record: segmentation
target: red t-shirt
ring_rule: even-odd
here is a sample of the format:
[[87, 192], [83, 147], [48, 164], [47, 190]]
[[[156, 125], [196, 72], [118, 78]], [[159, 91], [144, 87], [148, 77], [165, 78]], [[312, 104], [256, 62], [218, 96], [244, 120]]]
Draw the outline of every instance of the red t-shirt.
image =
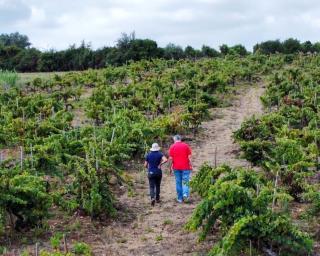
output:
[[172, 157], [173, 161], [173, 169], [176, 170], [190, 170], [192, 169], [190, 165], [189, 156], [190, 156], [192, 152], [191, 149], [188, 144], [181, 142], [176, 142], [170, 147], [169, 152], [170, 157]]

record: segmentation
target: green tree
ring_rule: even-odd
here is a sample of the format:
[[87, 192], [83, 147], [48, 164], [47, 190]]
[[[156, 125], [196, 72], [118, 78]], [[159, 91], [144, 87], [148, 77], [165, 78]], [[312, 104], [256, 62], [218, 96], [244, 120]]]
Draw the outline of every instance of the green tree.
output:
[[227, 55], [229, 53], [230, 49], [228, 46], [229, 45], [224, 44], [219, 47], [219, 48], [222, 55]]
[[16, 47], [24, 49], [30, 46], [32, 44], [29, 42], [29, 38], [25, 35], [21, 35], [20, 33], [16, 32], [15, 33], [7, 34], [0, 34], [0, 45], [7, 46], [16, 46]]
[[167, 59], [181, 59], [185, 57], [184, 52], [181, 46], [176, 45], [172, 43], [169, 43], [164, 49], [164, 57]]
[[15, 69], [18, 71], [25, 72], [33, 72], [37, 70], [38, 64], [39, 59], [41, 55], [41, 52], [35, 48], [31, 48], [22, 51], [16, 56], [19, 61]]
[[282, 53], [283, 51], [283, 46], [280, 40], [267, 40], [269, 41], [262, 42], [258, 44], [255, 45], [253, 49], [254, 53], [258, 52], [264, 54], [274, 54], [278, 52], [278, 53]]
[[314, 50], [313, 44], [309, 41], [307, 41], [301, 44], [301, 49], [304, 53], [313, 52]]
[[283, 43], [283, 49], [285, 54], [289, 54], [296, 53], [301, 50], [301, 48], [300, 41], [296, 39], [290, 38], [286, 40]]
[[235, 45], [229, 48], [229, 50], [230, 48], [229, 53], [236, 54], [242, 56], [244, 56], [248, 54], [247, 50], [246, 49], [243, 45], [240, 44], [236, 44], [238, 45]]
[[194, 58], [201, 57], [201, 51], [197, 50], [190, 46], [187, 46], [184, 51], [185, 56], [188, 58]]
[[210, 46], [203, 45], [201, 49], [202, 56], [207, 57], [217, 57], [219, 56], [219, 52], [213, 48], [209, 47]]

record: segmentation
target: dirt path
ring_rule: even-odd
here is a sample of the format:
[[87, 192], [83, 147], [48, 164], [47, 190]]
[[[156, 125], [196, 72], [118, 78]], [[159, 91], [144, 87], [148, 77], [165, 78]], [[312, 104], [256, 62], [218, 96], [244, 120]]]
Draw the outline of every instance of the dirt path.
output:
[[[183, 227], [198, 202], [195, 196], [192, 204], [178, 204], [174, 201], [176, 196], [174, 178], [166, 173], [164, 175], [162, 185], [162, 203], [153, 208], [149, 205], [148, 188], [148, 184], [145, 174], [141, 173], [137, 178], [135, 185], [135, 190], [132, 196], [125, 195], [119, 200], [128, 211], [121, 214], [117, 220], [103, 230], [102, 240], [97, 241], [97, 246], [95, 251], [96, 255], [184, 255], [191, 255], [200, 254], [212, 246], [212, 241], [206, 241], [201, 244], [197, 243], [197, 234], [184, 231]], [[259, 99], [262, 94], [264, 89], [260, 86], [241, 90], [237, 98], [231, 107], [216, 109], [213, 110], [213, 114], [218, 117], [203, 124], [203, 132], [196, 141], [190, 143], [194, 151], [193, 164], [196, 170], [203, 162], [207, 161], [213, 164], [215, 148], [217, 147], [217, 164], [227, 163], [233, 166], [248, 166], [249, 164], [245, 161], [237, 158], [238, 146], [233, 143], [232, 132], [240, 127], [241, 123], [247, 118], [253, 115], [262, 113], [262, 107]]]

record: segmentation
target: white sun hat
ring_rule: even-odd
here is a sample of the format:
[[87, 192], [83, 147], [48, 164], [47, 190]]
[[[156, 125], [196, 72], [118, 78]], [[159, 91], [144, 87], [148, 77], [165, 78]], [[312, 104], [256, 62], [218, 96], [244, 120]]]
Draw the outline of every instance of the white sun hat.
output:
[[151, 148], [150, 151], [159, 151], [160, 149], [160, 148], [158, 144], [159, 143], [153, 143]]

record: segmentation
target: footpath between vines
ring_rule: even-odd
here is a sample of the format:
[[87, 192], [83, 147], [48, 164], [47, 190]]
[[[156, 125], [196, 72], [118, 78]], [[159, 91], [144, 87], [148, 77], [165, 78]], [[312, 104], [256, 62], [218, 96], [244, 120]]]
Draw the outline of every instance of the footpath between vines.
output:
[[[164, 172], [161, 195], [162, 203], [152, 208], [150, 205], [148, 193], [148, 184], [146, 176], [143, 170], [133, 176], [133, 189], [124, 194], [120, 197], [119, 202], [122, 207], [115, 221], [103, 229], [99, 238], [97, 238], [93, 247], [96, 255], [193, 255], [195, 253], [203, 253], [210, 249], [214, 241], [214, 237], [208, 238], [205, 242], [197, 243], [197, 234], [185, 231], [183, 227], [191, 215], [199, 200], [194, 194], [190, 204], [184, 204], [180, 205], [175, 202], [175, 190], [174, 177], [169, 176], [167, 169]], [[225, 163], [231, 166], [242, 166], [246, 167], [251, 164], [246, 161], [239, 158], [239, 149], [238, 145], [234, 143], [232, 136], [233, 132], [238, 129], [243, 121], [253, 115], [258, 115], [262, 114], [263, 110], [260, 98], [264, 91], [264, 87], [261, 82], [259, 85], [242, 88], [237, 91], [237, 95], [233, 101], [230, 107], [212, 109], [212, 120], [203, 123], [200, 134], [193, 140], [190, 143], [193, 150], [193, 157], [194, 173], [205, 162], [220, 164]]]

